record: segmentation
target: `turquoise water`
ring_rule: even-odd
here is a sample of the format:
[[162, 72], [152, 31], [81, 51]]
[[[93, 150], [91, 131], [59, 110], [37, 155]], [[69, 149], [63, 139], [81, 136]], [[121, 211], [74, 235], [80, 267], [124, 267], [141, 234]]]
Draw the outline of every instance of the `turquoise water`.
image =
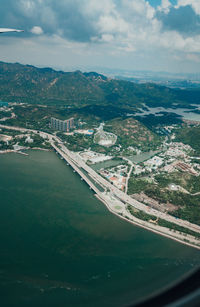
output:
[[0, 155], [0, 244], [0, 293], [2, 306], [98, 306], [124, 306], [134, 302], [172, 283], [200, 264], [200, 253], [196, 250], [129, 224], [108, 212], [104, 205], [100, 203], [82, 180], [61, 160], [52, 152], [31, 151], [29, 156], [23, 156], [15, 154]]

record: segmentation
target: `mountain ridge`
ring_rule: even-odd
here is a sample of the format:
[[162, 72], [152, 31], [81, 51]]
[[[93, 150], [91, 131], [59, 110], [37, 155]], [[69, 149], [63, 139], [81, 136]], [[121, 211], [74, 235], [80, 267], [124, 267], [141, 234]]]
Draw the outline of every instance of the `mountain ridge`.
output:
[[17, 63], [10, 63], [0, 62], [0, 100], [4, 100], [10, 102], [24, 102], [32, 104], [54, 104], [81, 107], [89, 105], [114, 105], [120, 107], [126, 107], [135, 110], [141, 107], [145, 104], [149, 106], [163, 106], [170, 107], [175, 103], [180, 106], [185, 106], [194, 103], [200, 103], [199, 99], [200, 90], [192, 91], [180, 90], [176, 90], [150, 83], [141, 84], [137, 84], [133, 82], [108, 78], [104, 75], [93, 72], [82, 72], [78, 70], [74, 72], [57, 71], [49, 67], [40, 68], [30, 65], [24, 65]]

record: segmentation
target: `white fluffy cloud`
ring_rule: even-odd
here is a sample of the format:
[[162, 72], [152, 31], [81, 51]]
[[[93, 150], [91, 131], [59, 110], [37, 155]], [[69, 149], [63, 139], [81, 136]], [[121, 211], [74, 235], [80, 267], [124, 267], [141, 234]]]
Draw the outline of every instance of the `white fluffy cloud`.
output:
[[172, 8], [172, 5], [170, 1], [168, 0], [162, 0], [161, 3], [161, 4], [158, 8], [158, 10], [163, 11], [166, 13], [168, 13], [170, 8], [171, 6]]
[[176, 7], [178, 8], [182, 6], [191, 5], [195, 12], [200, 15], [200, 1], [198, 0], [179, 0], [177, 1], [177, 5]]
[[43, 33], [43, 32], [42, 28], [38, 26], [34, 26], [31, 30], [31, 33], [38, 35], [44, 34]]
[[[0, 17], [3, 26], [8, 27], [22, 28], [26, 30], [25, 35], [28, 37], [23, 37], [24, 43], [34, 41], [34, 45], [43, 47], [45, 50], [50, 41], [55, 45], [55, 53], [62, 53], [61, 49], [65, 51], [70, 50], [76, 54], [78, 49], [79, 53], [83, 52], [85, 57], [90, 55], [90, 62], [96, 56], [106, 63], [109, 63], [110, 56], [125, 59], [125, 57], [140, 58], [145, 57], [151, 61], [151, 57], [158, 59], [162, 57], [177, 59], [181, 57], [191, 61], [197, 61], [200, 53], [200, 30], [193, 31], [198, 25], [198, 20], [200, 13], [200, 0], [178, 0], [177, 5], [173, 5], [169, 0], [162, 0], [161, 5], [156, 8], [150, 5], [150, 1], [144, 0], [57, 0], [19, 0], [18, 2], [13, 0], [2, 0], [2, 9], [0, 13]], [[183, 9], [189, 5], [188, 13], [196, 21], [192, 24], [193, 28], [185, 34], [184, 29], [181, 23]], [[184, 14], [184, 23], [190, 22]], [[177, 15], [180, 19], [175, 19]], [[184, 9], [184, 13], [188, 10]]]

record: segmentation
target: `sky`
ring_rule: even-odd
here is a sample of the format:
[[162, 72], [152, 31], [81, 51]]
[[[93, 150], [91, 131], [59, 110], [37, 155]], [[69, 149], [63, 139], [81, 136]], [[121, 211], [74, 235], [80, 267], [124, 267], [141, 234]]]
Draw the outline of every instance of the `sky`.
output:
[[6, 27], [24, 29], [25, 33], [9, 34], [0, 34], [0, 61], [11, 62], [17, 62], [39, 66], [47, 66], [63, 70], [82, 69], [97, 67], [106, 67], [112, 69], [162, 71], [178, 73], [200, 73], [200, 0], [58, 0], [1, 0], [0, 21], [0, 27]]

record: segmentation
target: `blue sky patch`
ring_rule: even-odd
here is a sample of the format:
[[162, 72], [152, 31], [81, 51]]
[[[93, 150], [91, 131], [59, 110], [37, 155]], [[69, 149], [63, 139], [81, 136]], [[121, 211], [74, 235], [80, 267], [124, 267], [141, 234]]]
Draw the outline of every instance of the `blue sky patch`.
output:
[[[161, 0], [147, 0], [145, 1], [149, 2], [150, 5], [154, 7], [156, 7], [160, 5], [161, 5]], [[177, 0], [170, 0], [170, 2], [174, 5], [176, 5], [177, 4]]]

